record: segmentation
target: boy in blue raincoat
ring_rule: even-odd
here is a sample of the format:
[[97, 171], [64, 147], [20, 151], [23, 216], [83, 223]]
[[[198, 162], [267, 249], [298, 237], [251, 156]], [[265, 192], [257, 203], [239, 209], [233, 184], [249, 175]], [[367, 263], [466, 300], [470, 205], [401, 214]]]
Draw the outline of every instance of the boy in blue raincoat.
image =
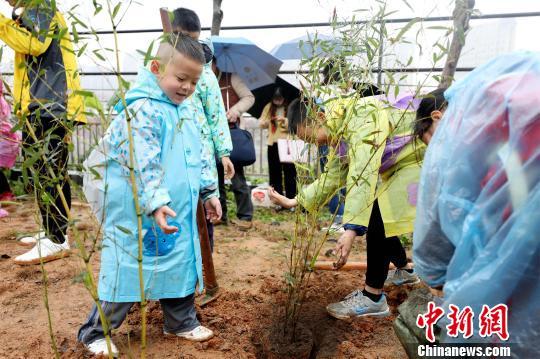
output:
[[[221, 217], [216, 180], [202, 178], [201, 173], [208, 164], [201, 156], [202, 149], [199, 124], [194, 117], [191, 98], [201, 74], [204, 58], [200, 44], [185, 35], [174, 35], [160, 45], [156, 59], [151, 62], [150, 69], [141, 69], [137, 81], [127, 93], [125, 103], [120, 102], [116, 108], [118, 114], [97, 147], [89, 157], [86, 165], [93, 174], [99, 173], [99, 177], [85, 182], [85, 193], [97, 193], [99, 208], [104, 229], [101, 268], [99, 279], [98, 293], [102, 309], [109, 322], [108, 328], [119, 328], [134, 302], [141, 302], [139, 278], [137, 217], [130, 174], [130, 150], [126, 116], [131, 118], [133, 141], [133, 163], [138, 198], [142, 215], [143, 255], [142, 262], [145, 297], [149, 300], [159, 300], [164, 314], [164, 333], [195, 341], [202, 341], [212, 338], [213, 332], [198, 323], [194, 306], [194, 295], [197, 282], [201, 290], [203, 284], [200, 249], [196, 221], [197, 202], [201, 193], [209, 217], [216, 220]], [[93, 354], [109, 355], [98, 310], [95, 306], [90, 315], [79, 331], [78, 338]], [[119, 352], [111, 342], [111, 354], [115, 355]]]

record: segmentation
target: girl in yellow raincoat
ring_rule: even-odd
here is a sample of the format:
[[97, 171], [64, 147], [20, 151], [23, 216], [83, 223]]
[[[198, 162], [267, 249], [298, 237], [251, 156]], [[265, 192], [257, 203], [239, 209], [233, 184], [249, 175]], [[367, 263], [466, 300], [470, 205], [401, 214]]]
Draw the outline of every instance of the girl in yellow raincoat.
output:
[[[385, 282], [397, 285], [417, 282], [418, 278], [408, 264], [404, 248], [397, 236], [412, 232], [415, 215], [416, 196], [420, 170], [419, 160], [423, 155], [424, 146], [411, 135], [414, 112], [407, 110], [408, 104], [402, 109], [389, 106], [383, 98], [374, 96], [361, 98], [354, 94], [339, 96], [328, 103], [324, 127], [319, 127], [306, 116], [306, 110], [300, 102], [295, 102], [290, 110], [290, 130], [305, 140], [316, 138], [322, 143], [331, 134], [329, 141], [333, 145], [326, 171], [314, 182], [303, 189], [295, 199], [288, 200], [271, 191], [271, 198], [284, 207], [291, 207], [300, 204], [310, 212], [323, 205], [342, 187], [346, 187], [345, 209], [344, 214], [345, 232], [338, 241], [336, 251], [339, 256], [337, 269], [345, 264], [356, 236], [367, 234], [368, 269], [366, 275], [366, 285], [363, 291], [357, 290], [347, 296], [343, 301], [328, 305], [327, 309], [330, 315], [342, 319], [358, 316], [384, 316], [389, 314], [389, 309], [382, 291]], [[397, 269], [387, 281], [389, 262], [394, 263]]]

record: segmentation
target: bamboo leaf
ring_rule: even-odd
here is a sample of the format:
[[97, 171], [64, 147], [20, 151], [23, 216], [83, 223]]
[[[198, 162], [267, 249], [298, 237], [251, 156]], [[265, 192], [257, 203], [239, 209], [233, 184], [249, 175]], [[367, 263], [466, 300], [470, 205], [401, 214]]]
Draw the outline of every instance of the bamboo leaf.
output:
[[408, 8], [412, 11], [414, 11], [414, 10], [407, 0], [402, 0]]
[[97, 50], [93, 50], [94, 55], [99, 59], [102, 61], [106, 61], [105, 57], [99, 53], [100, 50], [96, 49]]
[[400, 31], [396, 37], [392, 39], [391, 43], [396, 43], [400, 41], [400, 39], [404, 36], [407, 31], [409, 31], [412, 26], [417, 23], [423, 20], [419, 17], [417, 17], [412, 19], [400, 30]]
[[118, 2], [120, 3], [117, 3], [113, 10], [112, 14], [112, 18], [115, 19], [121, 7], [122, 2]]
[[125, 227], [118, 225], [114, 226], [119, 229], [122, 232], [129, 235], [133, 235], [132, 231], [129, 229]]
[[451, 29], [450, 27], [442, 26], [428, 26], [427, 29], [439, 30], [443, 30], [447, 31]]
[[85, 97], [94, 97], [94, 93], [92, 91], [84, 90], [76, 90], [73, 92], [75, 95], [79, 95]]
[[71, 34], [73, 37], [73, 41], [74, 43], [78, 43], [79, 39], [79, 36], [75, 26], [72, 23], [72, 29]]

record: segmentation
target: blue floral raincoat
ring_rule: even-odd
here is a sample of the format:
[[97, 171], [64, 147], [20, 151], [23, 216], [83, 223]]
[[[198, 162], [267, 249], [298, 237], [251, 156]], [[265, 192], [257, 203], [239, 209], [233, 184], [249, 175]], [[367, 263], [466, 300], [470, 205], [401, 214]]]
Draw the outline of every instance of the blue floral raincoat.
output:
[[[225, 109], [219, 84], [217, 79], [211, 68], [211, 62], [204, 66], [193, 97], [195, 115], [200, 125], [203, 148], [201, 153], [203, 160], [209, 163], [208, 168], [204, 169], [202, 176], [204, 181], [210, 181], [217, 178], [216, 158], [219, 160], [224, 157], [229, 157], [232, 150], [232, 143]], [[211, 40], [209, 39], [204, 42], [213, 50], [213, 46]]]
[[[193, 99], [189, 98], [180, 105], [173, 104], [159, 87], [155, 75], [143, 68], [136, 83], [126, 95], [127, 107], [132, 119], [132, 131], [134, 140], [135, 170], [143, 223], [143, 276], [146, 299], [152, 299], [184, 297], [193, 293], [198, 282], [201, 290], [203, 284], [200, 248], [196, 220], [196, 210], [199, 191], [205, 200], [218, 194], [216, 178], [201, 178], [201, 172], [210, 165], [201, 156], [202, 148], [200, 136], [201, 128], [195, 117]], [[104, 232], [101, 267], [98, 290], [100, 300], [115, 302], [140, 302], [140, 289], [137, 257], [138, 252], [137, 220], [129, 171], [129, 143], [127, 137], [126, 110], [120, 102], [115, 108], [119, 114], [113, 121], [98, 146], [92, 153], [86, 163], [85, 191], [103, 224]], [[165, 205], [171, 207], [178, 216], [170, 219], [179, 229], [178, 235], [158, 237], [158, 241], [146, 235], [155, 225], [151, 212]]]

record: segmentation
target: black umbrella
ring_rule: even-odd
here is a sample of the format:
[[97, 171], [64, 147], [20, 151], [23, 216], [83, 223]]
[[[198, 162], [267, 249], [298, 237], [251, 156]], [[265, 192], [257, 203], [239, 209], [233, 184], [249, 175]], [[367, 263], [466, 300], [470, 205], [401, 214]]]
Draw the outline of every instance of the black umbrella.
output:
[[300, 90], [279, 76], [277, 76], [276, 81], [272, 84], [261, 87], [254, 90], [252, 92], [255, 98], [255, 103], [247, 112], [256, 118], [260, 117], [264, 108], [271, 100], [273, 96], [274, 92], [277, 87], [281, 87], [282, 93], [287, 103], [289, 103], [296, 98], [300, 97]]

